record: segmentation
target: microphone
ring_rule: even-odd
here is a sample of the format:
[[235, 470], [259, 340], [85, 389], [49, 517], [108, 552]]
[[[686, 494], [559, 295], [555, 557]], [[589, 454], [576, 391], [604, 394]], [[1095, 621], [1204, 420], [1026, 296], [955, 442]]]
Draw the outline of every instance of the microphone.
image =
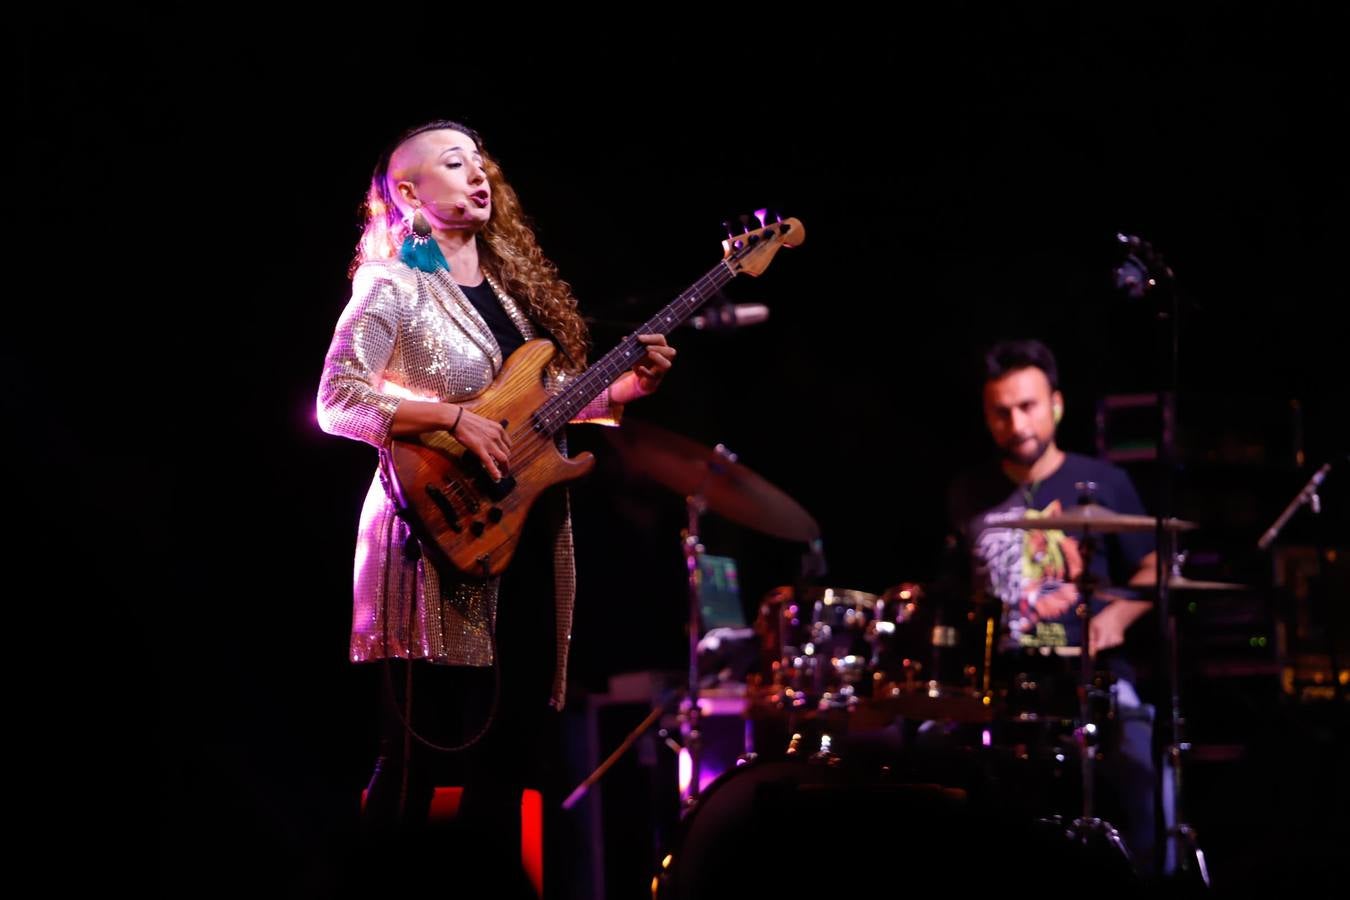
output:
[[1174, 277], [1171, 269], [1150, 242], [1136, 235], [1117, 233], [1116, 238], [1119, 250], [1123, 255], [1121, 260], [1113, 269], [1114, 287], [1130, 299], [1142, 299], [1162, 281], [1169, 281]]
[[1267, 549], [1276, 538], [1279, 532], [1300, 506], [1311, 501], [1314, 505], [1314, 511], [1318, 511], [1316, 503], [1316, 492], [1331, 468], [1331, 463], [1326, 463], [1313, 475], [1305, 486], [1258, 541], [1257, 548], [1263, 551]]
[[1132, 299], [1141, 299], [1150, 285], [1148, 268], [1139, 256], [1143, 242], [1139, 237], [1133, 235], [1117, 234], [1117, 240], [1124, 252], [1124, 258], [1114, 269], [1115, 288]]
[[751, 303], [728, 303], [709, 308], [705, 313], [691, 317], [688, 323], [697, 330], [730, 330], [764, 322], [769, 318], [769, 309], [765, 304]]

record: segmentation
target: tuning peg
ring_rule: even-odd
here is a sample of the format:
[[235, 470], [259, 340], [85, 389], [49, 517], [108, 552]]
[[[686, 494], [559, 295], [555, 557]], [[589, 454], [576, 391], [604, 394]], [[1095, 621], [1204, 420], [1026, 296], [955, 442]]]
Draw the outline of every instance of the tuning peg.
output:
[[740, 231], [732, 221], [727, 220], [722, 222], [722, 225], [726, 232], [728, 239], [734, 239]]
[[768, 220], [768, 208], [764, 208], [755, 211], [755, 217], [759, 222], [761, 228], [766, 227]]
[[744, 214], [739, 217], [743, 231], [750, 231], [760, 226], [756, 224], [753, 216], [746, 214]]

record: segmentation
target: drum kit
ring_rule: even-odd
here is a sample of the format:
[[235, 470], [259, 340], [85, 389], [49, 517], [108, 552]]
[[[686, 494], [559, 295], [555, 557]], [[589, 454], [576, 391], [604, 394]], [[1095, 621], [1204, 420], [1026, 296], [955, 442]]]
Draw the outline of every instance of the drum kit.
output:
[[[653, 883], [655, 895], [669, 897], [743, 896], [768, 890], [766, 875], [745, 861], [792, 853], [795, 828], [845, 827], [877, 850], [954, 861], [953, 846], [984, 846], [990, 867], [970, 874], [975, 879], [1017, 863], [1015, 855], [1037, 851], [1059, 873], [1116, 871], [1126, 894], [1138, 886], [1130, 856], [1114, 826], [1098, 817], [1094, 788], [1097, 765], [1107, 759], [1116, 713], [1111, 674], [1097, 670], [1087, 640], [1092, 594], [1090, 555], [1077, 581], [1083, 645], [999, 653], [1002, 607], [960, 596], [944, 585], [903, 582], [878, 592], [822, 585], [816, 576], [774, 589], [762, 599], [754, 625], [761, 665], [744, 686], [745, 746], [735, 765], [717, 773], [700, 773], [703, 756], [698, 648], [701, 631], [699, 598], [700, 516], [709, 511], [768, 535], [809, 545], [802, 569], [810, 576], [824, 571], [820, 528], [796, 501], [737, 461], [724, 447], [709, 448], [649, 424], [631, 421], [609, 437], [626, 467], [686, 497], [689, 523], [681, 537], [689, 574], [690, 675], [680, 703], [680, 744], [689, 759], [677, 838]], [[1081, 504], [1056, 515], [1011, 521], [1007, 527], [1058, 530], [1077, 535], [1084, 553], [1091, 554], [1096, 535], [1160, 530], [1170, 538], [1196, 527], [1192, 522], [1117, 513], [1092, 501], [1093, 484], [1083, 484]], [[1158, 570], [1171, 592], [1239, 591], [1243, 585], [1193, 580], [1182, 575], [1183, 555]], [[637, 731], [563, 805], [570, 807], [632, 743]], [[807, 867], [787, 866], [783, 887], [810, 887]], [[661, 718], [659, 707], [638, 729], [649, 729]], [[935, 885], [951, 876], [939, 867], [933, 871]], [[1172, 838], [1191, 832], [1170, 822]]]

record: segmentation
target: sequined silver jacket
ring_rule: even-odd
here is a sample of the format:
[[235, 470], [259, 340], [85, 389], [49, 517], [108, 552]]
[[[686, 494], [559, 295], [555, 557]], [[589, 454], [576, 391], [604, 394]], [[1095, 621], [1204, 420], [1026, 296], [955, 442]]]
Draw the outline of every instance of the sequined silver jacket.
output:
[[[478, 312], [444, 269], [433, 274], [413, 269], [396, 260], [365, 262], [354, 275], [352, 296], [340, 318], [325, 361], [317, 399], [318, 422], [326, 432], [363, 441], [377, 448], [388, 447], [395, 409], [403, 398], [453, 402], [476, 396], [492, 382], [503, 363], [500, 347]], [[398, 516], [377, 471], [366, 496], [359, 523], [354, 570], [354, 599], [349, 658], [356, 662], [387, 658], [421, 658], [441, 663], [477, 666], [491, 665], [499, 577], [482, 581], [439, 570], [418, 553], [412, 561], [403, 552], [412, 535]], [[562, 707], [575, 594], [575, 575], [571, 524], [564, 500], [564, 515], [554, 541], [557, 652], [552, 703]], [[541, 336], [513, 299], [491, 283], [507, 314], [527, 340]], [[574, 420], [617, 424], [618, 409], [610, 410], [606, 391]], [[564, 378], [549, 387], [561, 388]]]

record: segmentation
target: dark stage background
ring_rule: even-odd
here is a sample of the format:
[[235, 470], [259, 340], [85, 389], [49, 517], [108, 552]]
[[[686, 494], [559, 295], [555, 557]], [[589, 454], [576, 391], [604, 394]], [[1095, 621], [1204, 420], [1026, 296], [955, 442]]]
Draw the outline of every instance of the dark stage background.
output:
[[[118, 474], [97, 496], [111, 539], [98, 542], [93, 580], [119, 633], [118, 663], [69, 664], [100, 733], [159, 786], [154, 802], [139, 784], [108, 789], [123, 811], [139, 810], [122, 867], [145, 876], [139, 853], [157, 841], [161, 890], [182, 895], [265, 882], [288, 894], [320, 893], [340, 869], [373, 748], [373, 676], [345, 662], [353, 533], [375, 453], [317, 430], [313, 399], [324, 353], [345, 300], [359, 205], [377, 150], [404, 126], [444, 115], [477, 127], [518, 191], [544, 248], [580, 297], [601, 353], [720, 259], [721, 220], [768, 205], [803, 220], [809, 237], [758, 278], [733, 281], [726, 297], [770, 306], [768, 322], [726, 334], [675, 331], [680, 360], [661, 392], [628, 412], [707, 445], [720, 442], [812, 513], [824, 532], [830, 584], [872, 591], [937, 574], [946, 480], [989, 450], [979, 411], [979, 348], [999, 335], [1041, 336], [1058, 351], [1067, 403], [1060, 446], [1094, 453], [1099, 399], [1156, 388], [1155, 308], [1111, 292], [1114, 233], [1143, 234], [1165, 254], [1184, 293], [1177, 514], [1202, 523], [1194, 541], [1214, 576], [1261, 585], [1260, 609], [1236, 626], [1198, 624], [1195, 664], [1274, 658], [1274, 610], [1308, 611], [1269, 585], [1273, 560], [1252, 545], [1320, 463], [1339, 460], [1324, 488], [1326, 542], [1347, 546], [1345, 268], [1344, 28], [1340, 16], [1306, 4], [1245, 13], [1206, 3], [1188, 11], [1120, 7], [896, 11], [894, 22], [792, 23], [791, 35], [653, 37], [660, 23], [605, 38], [512, 40], [461, 10], [321, 40], [316, 30], [211, 16], [198, 25], [128, 15], [73, 47], [50, 21], [30, 25], [21, 62], [23, 197], [40, 208], [59, 197], [51, 262], [70, 266], [65, 238], [93, 226], [114, 247], [84, 303], [93, 383], [112, 401], [81, 420], [40, 390], [19, 398], [17, 411], [59, 438], [36, 472], [64, 471], [96, 449]], [[1215, 885], [1271, 884], [1338, 867], [1326, 854], [1345, 786], [1326, 704], [1280, 692], [1277, 671], [1217, 691], [1194, 719], [1239, 758], [1197, 765], [1194, 819], [1211, 843]], [[572, 429], [573, 447], [599, 454], [597, 474], [574, 489], [580, 583], [571, 678], [578, 708], [616, 672], [680, 669], [684, 651], [679, 496], [629, 478], [594, 429]], [[747, 606], [796, 575], [801, 548], [708, 516], [707, 549], [739, 560]], [[60, 398], [85, 396], [91, 367], [66, 368], [21, 346], [7, 355]], [[1272, 640], [1264, 655], [1228, 652], [1224, 628]], [[1307, 548], [1316, 537], [1306, 509], [1291, 522], [1281, 544]], [[21, 325], [59, 330], [49, 306], [30, 304]], [[108, 347], [124, 330], [140, 342]], [[104, 784], [132, 779], [114, 766]]]

